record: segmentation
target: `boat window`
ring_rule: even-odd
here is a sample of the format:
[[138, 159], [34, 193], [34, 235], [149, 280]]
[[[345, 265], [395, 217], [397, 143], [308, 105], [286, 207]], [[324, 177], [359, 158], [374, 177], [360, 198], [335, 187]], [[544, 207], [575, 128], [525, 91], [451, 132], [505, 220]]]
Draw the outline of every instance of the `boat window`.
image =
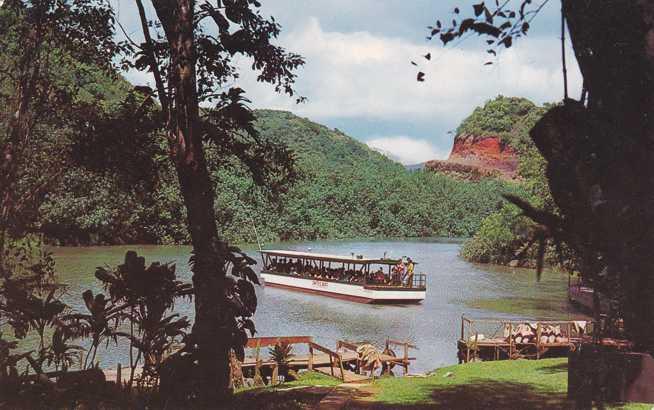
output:
[[268, 272], [300, 277], [310, 279], [328, 281], [336, 281], [346, 283], [401, 287], [425, 287], [425, 279], [423, 274], [413, 275], [413, 269], [407, 269], [408, 265], [401, 261], [381, 260], [377, 262], [368, 262], [340, 261], [317, 259], [306, 257], [299, 257], [295, 258], [265, 254], [264, 260], [265, 268]]

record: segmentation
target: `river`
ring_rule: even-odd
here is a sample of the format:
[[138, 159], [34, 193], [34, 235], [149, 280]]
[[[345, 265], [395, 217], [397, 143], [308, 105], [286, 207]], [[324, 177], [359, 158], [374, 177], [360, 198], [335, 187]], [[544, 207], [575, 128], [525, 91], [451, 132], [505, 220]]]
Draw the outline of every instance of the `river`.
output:
[[[347, 241], [290, 242], [266, 245], [265, 249], [288, 249], [333, 254], [348, 255], [352, 252], [371, 257], [380, 257], [386, 252], [389, 257], [411, 256], [417, 263], [416, 272], [427, 273], [427, 299], [420, 305], [368, 305], [263, 286], [257, 289], [259, 304], [254, 320], [260, 336], [311, 335], [319, 343], [333, 348], [337, 340], [370, 341], [382, 347], [386, 337], [402, 340], [410, 340], [418, 346], [418, 350], [411, 352], [417, 359], [410, 372], [423, 372], [442, 366], [456, 363], [456, 341], [460, 332], [461, 316], [527, 319], [575, 319], [584, 318], [568, 305], [566, 294], [567, 278], [565, 274], [545, 271], [540, 282], [536, 282], [536, 275], [533, 270], [492, 267], [467, 263], [458, 256], [460, 243], [446, 240], [431, 239], [425, 240]], [[176, 263], [179, 279], [190, 280], [188, 262], [190, 246], [167, 246], [133, 245], [129, 246], [53, 248], [61, 283], [68, 285], [65, 299], [75, 310], [84, 311], [81, 294], [86, 288], [101, 293], [102, 287], [92, 274], [97, 266], [114, 266], [122, 262], [125, 252], [133, 249], [146, 258], [146, 264], [156, 261]], [[104, 366], [114, 366], [118, 362], [127, 363], [126, 347], [122, 344], [99, 350], [98, 355]], [[178, 301], [175, 311], [193, 318], [193, 305], [187, 301]], [[260, 261], [256, 248], [244, 248], [249, 255]]]

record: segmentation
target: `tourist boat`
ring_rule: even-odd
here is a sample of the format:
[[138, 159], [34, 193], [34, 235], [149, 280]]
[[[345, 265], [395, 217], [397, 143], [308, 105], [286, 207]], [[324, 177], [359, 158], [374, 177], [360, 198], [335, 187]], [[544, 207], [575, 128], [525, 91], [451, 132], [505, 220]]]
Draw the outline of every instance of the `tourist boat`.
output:
[[[261, 250], [263, 265], [261, 276], [266, 285], [364, 303], [388, 304], [393, 303], [419, 303], [426, 298], [426, 275], [415, 273], [410, 284], [392, 274], [393, 268], [400, 260], [386, 258], [372, 259], [361, 256], [341, 256], [283, 250]], [[387, 280], [379, 280], [380, 268]]]

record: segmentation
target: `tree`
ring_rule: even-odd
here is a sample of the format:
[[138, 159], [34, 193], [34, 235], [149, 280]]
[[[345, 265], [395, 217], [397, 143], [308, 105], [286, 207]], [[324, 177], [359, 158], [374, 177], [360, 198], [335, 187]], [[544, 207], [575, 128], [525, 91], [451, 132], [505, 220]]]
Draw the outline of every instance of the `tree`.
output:
[[[529, 133], [547, 163], [546, 173], [553, 198], [560, 211], [560, 216], [534, 208], [517, 198], [512, 199], [527, 216], [545, 227], [548, 234], [554, 241], [567, 244], [580, 257], [579, 272], [598, 290], [612, 296], [617, 303], [617, 313], [623, 318], [626, 333], [639, 351], [654, 352], [654, 261], [650, 256], [654, 238], [653, 184], [654, 180], [654, 126], [652, 121], [654, 105], [654, 46], [651, 41], [654, 4], [646, 1], [570, 1], [562, 0], [562, 35], [568, 24], [575, 55], [584, 79], [584, 89], [579, 100], [569, 99], [564, 85], [565, 98], [562, 105], [551, 108]], [[447, 43], [469, 31], [488, 36], [489, 53], [494, 54], [499, 46], [510, 47], [514, 39], [527, 34], [530, 22], [547, 0], [530, 10], [530, 0], [522, 0], [517, 8], [507, 7], [508, 1], [489, 10], [483, 2], [472, 7], [475, 17], [467, 18], [445, 29], [439, 21], [430, 33]], [[565, 59], [563, 69], [565, 79]]]
[[[71, 363], [75, 347], [67, 344], [68, 336], [64, 334], [58, 319], [67, 307], [56, 298], [60, 290], [54, 279], [54, 259], [26, 235], [33, 228], [31, 224], [45, 187], [52, 179], [57, 177], [57, 172], [28, 172], [36, 168], [27, 166], [31, 161], [38, 162], [42, 168], [53, 168], [61, 165], [59, 151], [44, 153], [38, 151], [59, 136], [58, 132], [51, 136], [43, 129], [45, 124], [62, 124], [76, 108], [73, 97], [76, 91], [75, 82], [65, 83], [55, 74], [61, 70], [72, 70], [80, 64], [87, 63], [109, 68], [116, 48], [113, 42], [113, 17], [110, 7], [92, 0], [34, 0], [30, 1], [9, 0], [0, 2], [0, 76], [0, 213], [0, 322], [3, 328], [12, 328], [17, 339], [23, 339], [28, 331], [35, 329], [39, 336], [39, 349], [35, 359], [30, 352], [14, 356], [11, 352], [17, 343], [5, 343], [0, 334], [0, 342], [4, 347], [0, 353], [3, 374], [17, 375], [17, 361], [26, 359], [34, 372], [41, 373], [44, 364], [65, 368]], [[47, 328], [52, 332], [52, 343], [48, 345], [45, 338]], [[15, 395], [18, 389], [9, 392]]]
[[39, 135], [38, 127], [47, 121], [57, 121], [64, 112], [74, 112], [74, 83], [64, 85], [54, 73], [65, 67], [71, 69], [81, 63], [92, 63], [104, 67], [109, 67], [116, 49], [113, 39], [113, 14], [108, 6], [94, 0], [63, 1], [47, 0], [26, 1], [9, 0], [0, 5], [0, 46], [4, 51], [0, 62], [0, 99], [4, 104], [0, 142], [2, 161], [0, 168], [0, 251], [4, 246], [7, 235], [20, 236], [30, 222], [19, 216], [33, 216], [26, 210], [31, 209], [49, 181], [37, 179], [26, 184], [21, 181], [21, 173], [28, 161], [35, 159], [31, 150]]
[[[261, 4], [254, 0], [203, 1], [200, 5], [193, 0], [151, 1], [158, 18], [154, 25], [164, 31], [153, 38], [143, 1], [136, 0], [145, 40], [140, 46], [132, 42], [135, 68], [151, 71], [157, 88], [151, 93], [157, 96], [162, 109], [162, 121], [187, 212], [187, 220], [193, 247], [192, 265], [196, 316], [188, 348], [192, 351], [196, 364], [197, 394], [204, 403], [211, 403], [228, 392], [229, 378], [229, 353], [232, 348], [242, 360], [247, 339], [246, 329], [253, 335], [255, 326], [250, 318], [256, 309], [256, 297], [252, 283], [259, 283], [256, 274], [249, 266], [256, 263], [235, 247], [229, 246], [218, 232], [214, 208], [214, 188], [210, 179], [204, 149], [204, 144], [213, 144], [223, 155], [233, 154], [246, 164], [257, 183], [283, 187], [292, 173], [292, 156], [285, 148], [258, 139], [253, 124], [254, 116], [247, 106], [243, 90], [237, 87], [222, 91], [229, 80], [238, 77], [238, 70], [233, 60], [235, 55], [244, 55], [252, 60], [252, 69], [259, 72], [258, 80], [272, 84], [277, 91], [293, 95], [294, 69], [303, 64], [302, 58], [270, 43], [280, 33], [280, 26], [272, 19], [266, 19], [257, 11]], [[200, 103], [213, 104], [210, 108], [200, 108]], [[210, 28], [208, 20], [214, 23]]]

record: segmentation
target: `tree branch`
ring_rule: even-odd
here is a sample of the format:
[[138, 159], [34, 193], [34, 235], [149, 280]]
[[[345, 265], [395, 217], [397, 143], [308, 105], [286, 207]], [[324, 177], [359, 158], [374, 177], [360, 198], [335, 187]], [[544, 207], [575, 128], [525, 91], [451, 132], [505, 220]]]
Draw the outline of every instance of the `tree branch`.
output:
[[139, 15], [145, 41], [145, 46], [143, 50], [148, 56], [149, 65], [155, 79], [155, 82], [160, 102], [162, 106], [162, 110], [165, 118], [169, 118], [169, 100], [157, 62], [157, 58], [154, 51], [154, 44], [149, 31], [148, 22], [143, 5], [142, 0], [136, 0], [137, 7], [139, 11]]
[[561, 43], [562, 65], [563, 76], [564, 94], [564, 101], [568, 100], [568, 93], [567, 72], [566, 64], [565, 45], [565, 21], [564, 6], [565, 0], [561, 0]]

